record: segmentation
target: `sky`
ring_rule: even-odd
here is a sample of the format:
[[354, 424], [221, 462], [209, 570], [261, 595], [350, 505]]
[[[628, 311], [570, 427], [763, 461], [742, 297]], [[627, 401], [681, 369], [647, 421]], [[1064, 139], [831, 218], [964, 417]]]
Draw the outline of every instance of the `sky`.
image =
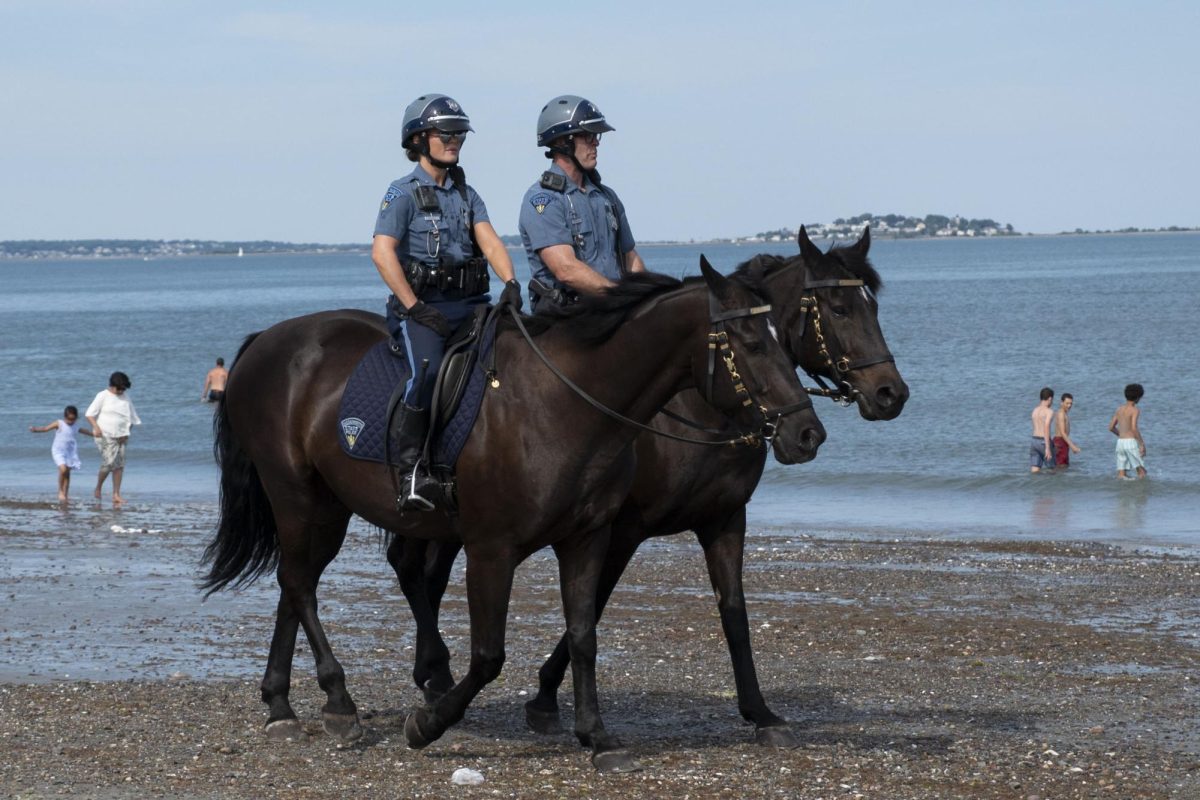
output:
[[600, 172], [625, 203], [635, 237], [642, 241], [735, 237], [870, 212], [991, 218], [1025, 232], [1200, 225], [1200, 2], [1141, 2], [708, 2], [507, 3], [503, 2], [265, 2], [261, 0], [0, 0], [0, 240], [114, 238], [368, 242], [387, 183], [411, 171], [397, 134], [405, 105], [427, 91], [449, 94], [463, 105], [474, 125], [461, 159], [499, 234], [516, 233], [520, 198], [548, 164], [534, 142], [537, 113], [551, 97], [571, 92], [592, 99], [616, 129], [600, 145]]

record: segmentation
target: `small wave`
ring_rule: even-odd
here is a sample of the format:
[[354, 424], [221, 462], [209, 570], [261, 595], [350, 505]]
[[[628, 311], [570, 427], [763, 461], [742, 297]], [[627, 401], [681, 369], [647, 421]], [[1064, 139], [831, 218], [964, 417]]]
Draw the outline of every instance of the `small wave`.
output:
[[1144, 480], [1118, 480], [1111, 473], [1098, 474], [1075, 471], [1037, 474], [1013, 472], [969, 475], [950, 475], [931, 473], [903, 473], [872, 471], [852, 472], [831, 472], [769, 464], [760, 485], [764, 489], [829, 489], [849, 494], [857, 490], [909, 490], [973, 492], [988, 491], [1033, 493], [1068, 491], [1101, 492], [1105, 494], [1120, 495], [1137, 492], [1156, 497], [1197, 496], [1200, 492], [1200, 484], [1155, 474]]

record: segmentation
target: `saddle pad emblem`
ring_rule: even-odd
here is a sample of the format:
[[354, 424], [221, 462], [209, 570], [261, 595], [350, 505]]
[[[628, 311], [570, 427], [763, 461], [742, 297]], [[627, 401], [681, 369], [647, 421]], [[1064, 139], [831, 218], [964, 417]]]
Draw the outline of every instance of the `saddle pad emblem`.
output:
[[351, 417], [340, 420], [340, 424], [342, 433], [348, 447], [353, 449], [358, 438], [365, 427], [365, 423], [360, 419], [356, 417]]

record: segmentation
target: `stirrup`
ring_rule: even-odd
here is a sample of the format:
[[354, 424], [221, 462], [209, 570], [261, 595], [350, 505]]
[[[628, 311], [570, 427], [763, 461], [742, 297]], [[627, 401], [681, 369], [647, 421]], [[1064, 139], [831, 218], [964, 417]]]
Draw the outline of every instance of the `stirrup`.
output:
[[419, 461], [413, 468], [407, 479], [407, 493], [398, 498], [398, 504], [401, 510], [431, 511], [436, 510], [436, 504], [418, 492], [417, 482], [419, 476], [424, 479], [422, 488], [427, 488], [438, 484], [435, 479], [428, 475], [420, 473], [420, 466]]

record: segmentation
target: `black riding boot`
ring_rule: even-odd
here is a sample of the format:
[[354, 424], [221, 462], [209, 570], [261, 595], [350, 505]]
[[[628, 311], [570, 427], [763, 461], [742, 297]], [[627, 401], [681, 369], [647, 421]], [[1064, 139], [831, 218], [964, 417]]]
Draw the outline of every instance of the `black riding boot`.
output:
[[401, 403], [395, 414], [390, 434], [390, 441], [396, 467], [405, 476], [398, 501], [399, 507], [406, 510], [434, 510], [437, 501], [442, 495], [441, 483], [428, 473], [427, 465], [421, 462], [429, 418], [429, 411]]

